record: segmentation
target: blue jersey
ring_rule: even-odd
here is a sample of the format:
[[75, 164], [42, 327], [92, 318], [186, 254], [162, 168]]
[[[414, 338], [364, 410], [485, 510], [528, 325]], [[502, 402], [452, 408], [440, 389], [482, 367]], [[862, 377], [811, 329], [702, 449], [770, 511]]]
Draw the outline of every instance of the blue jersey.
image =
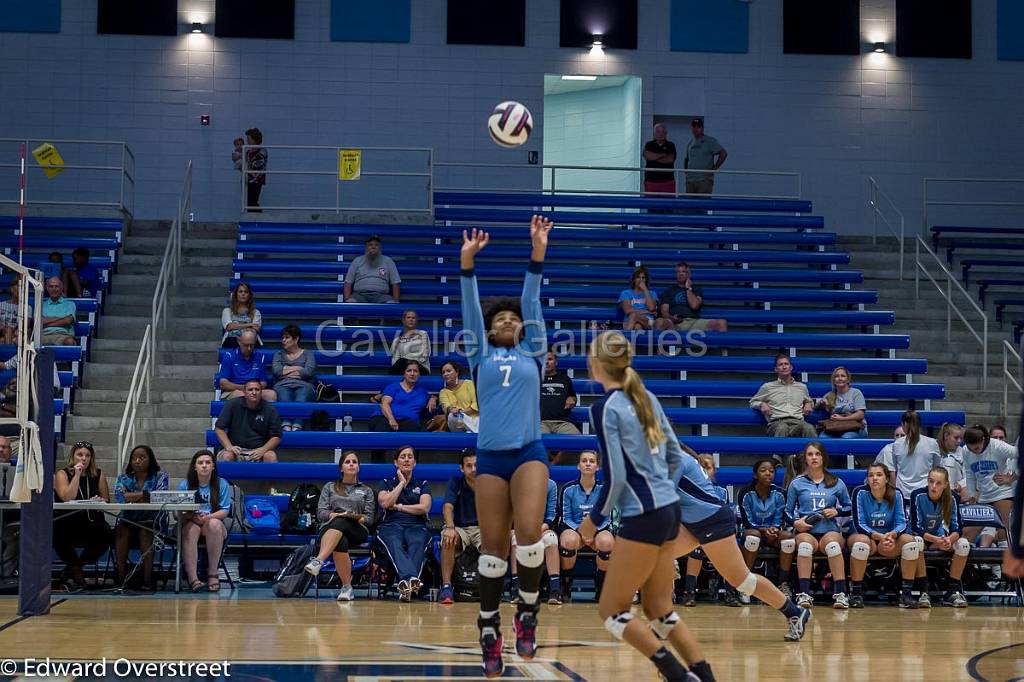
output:
[[633, 405], [622, 389], [613, 389], [590, 407], [590, 420], [593, 432], [597, 436], [607, 478], [590, 513], [590, 517], [595, 526], [601, 528], [615, 507], [623, 517], [638, 516], [678, 502], [679, 498], [674, 481], [678, 479], [682, 462], [691, 458], [684, 456], [670, 424], [657, 399], [649, 391], [647, 394], [667, 441], [654, 448], [650, 447]]
[[782, 489], [773, 485], [769, 490], [767, 497], [763, 499], [759, 496], [755, 487], [751, 486], [742, 492], [738, 502], [742, 527], [746, 529], [781, 528], [783, 521], [786, 499]]
[[928, 497], [928, 488], [921, 488], [911, 493], [910, 504], [910, 514], [911, 526], [914, 534], [921, 536], [927, 533], [937, 537], [949, 536], [953, 533], [962, 534], [962, 521], [960, 515], [960, 507], [955, 494], [951, 496], [952, 504], [949, 524], [944, 520], [940, 501], [933, 501]]
[[484, 450], [508, 450], [517, 449], [540, 439], [540, 385], [547, 348], [547, 335], [539, 299], [542, 263], [531, 261], [524, 280], [521, 304], [524, 327], [522, 340], [510, 349], [490, 345], [480, 304], [476, 278], [473, 270], [463, 270], [461, 278], [461, 304], [464, 328], [467, 334], [466, 350], [476, 389], [480, 413], [480, 420], [477, 447]]
[[[589, 492], [584, 489], [581, 483], [579, 481], [566, 485], [561, 492], [561, 523], [567, 528], [578, 529], [584, 518], [591, 513], [603, 487], [602, 484], [596, 482]], [[610, 519], [606, 519], [604, 523], [598, 529], [606, 528], [610, 524]]]
[[[849, 515], [852, 505], [849, 492], [844, 482], [839, 478], [833, 486], [826, 486], [824, 480], [819, 483], [814, 483], [804, 474], [791, 481], [786, 497], [786, 520], [791, 524], [795, 520], [814, 513], [820, 514], [825, 508], [835, 508], [840, 516]], [[821, 534], [841, 531], [835, 518], [828, 519], [823, 516], [821, 520], [811, 528], [810, 533]]]
[[902, 533], [906, 532], [907, 528], [903, 497], [899, 490], [895, 490], [894, 500], [891, 504], [884, 499], [880, 501], [875, 498], [870, 490], [865, 484], [854, 489], [852, 500], [852, 518], [855, 529], [859, 532], [870, 537], [873, 532], [884, 534], [891, 532]]
[[547, 484], [547, 490], [546, 503], [543, 523], [547, 524], [549, 528], [553, 528], [557, 513], [557, 484], [553, 480], [549, 478]]
[[712, 482], [715, 494], [725, 505], [729, 504], [729, 494], [728, 489], [722, 486], [717, 485]]
[[717, 486], [708, 477], [706, 472], [697, 460], [689, 455], [682, 457], [681, 475], [678, 480], [678, 488], [680, 501], [681, 519], [683, 524], [696, 523], [708, 518], [727, 505], [727, 491]]

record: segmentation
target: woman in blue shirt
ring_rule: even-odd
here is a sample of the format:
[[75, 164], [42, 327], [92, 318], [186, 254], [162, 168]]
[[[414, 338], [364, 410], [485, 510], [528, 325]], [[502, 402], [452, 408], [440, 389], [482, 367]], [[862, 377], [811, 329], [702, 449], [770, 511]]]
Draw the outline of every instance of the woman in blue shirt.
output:
[[799, 592], [797, 596], [797, 605], [808, 609], [814, 604], [810, 592], [810, 580], [814, 553], [820, 550], [827, 556], [834, 580], [833, 607], [837, 609], [849, 609], [845, 580], [845, 564], [843, 556], [843, 537], [836, 520], [836, 516], [849, 514], [851, 507], [849, 492], [844, 482], [829, 471], [826, 465], [827, 452], [821, 442], [813, 441], [807, 444], [801, 454], [805, 468], [803, 473], [792, 481], [787, 492], [786, 518], [791, 521], [796, 534]]
[[[179, 521], [182, 525], [182, 559], [191, 590], [196, 593], [205, 587], [211, 592], [217, 592], [221, 589], [218, 574], [219, 561], [228, 532], [225, 523], [230, 513], [232, 500], [228, 482], [218, 476], [214, 455], [206, 449], [194, 453], [187, 470], [187, 477], [179, 484], [179, 490], [196, 490], [201, 506], [198, 511], [183, 513]], [[204, 583], [197, 578], [198, 541], [201, 536], [206, 540], [208, 563], [207, 569], [208, 583]]]
[[[657, 399], [645, 388], [639, 375], [631, 366], [633, 347], [621, 332], [605, 332], [593, 340], [587, 362], [590, 377], [601, 384], [607, 393], [591, 407], [590, 420], [606, 465], [607, 480], [594, 505], [577, 530], [583, 542], [590, 544], [614, 509], [619, 509], [622, 520], [598, 609], [605, 626], [614, 637], [627, 642], [654, 663], [661, 675], [670, 680], [714, 680], [711, 670], [690, 630], [673, 609], [671, 599], [675, 556], [674, 547], [680, 521], [679, 495], [673, 482], [678, 476], [685, 456]], [[647, 624], [634, 620], [630, 605], [638, 588]], [[661, 642], [667, 639], [689, 668], [690, 675], [677, 658]]]
[[567, 485], [562, 489], [559, 505], [561, 512], [561, 529], [559, 537], [559, 543], [561, 558], [561, 573], [569, 575], [576, 564], [576, 555], [581, 546], [589, 546], [597, 552], [596, 595], [600, 597], [600, 586], [603, 582], [615, 540], [609, 529], [610, 519], [606, 519], [598, 529], [590, 544], [583, 543], [578, 530], [582, 522], [591, 513], [603, 487], [595, 478], [599, 467], [597, 454], [591, 450], [581, 451], [578, 466], [580, 477], [578, 481]]
[[[873, 463], [867, 470], [866, 485], [856, 487], [852, 496], [852, 518], [855, 532], [849, 536], [851, 589], [850, 608], [864, 608], [862, 586], [868, 558], [873, 555], [892, 558], [900, 554], [903, 583], [899, 604], [900, 608], [917, 608], [919, 604], [911, 598], [911, 590], [921, 549], [915, 538], [908, 534], [902, 494], [889, 481], [890, 471], [882, 463]], [[930, 607], [926, 589], [921, 596], [921, 607]]]
[[410, 361], [406, 364], [402, 381], [386, 386], [380, 397], [380, 407], [378, 413], [370, 418], [368, 427], [370, 431], [379, 432], [399, 431], [408, 432], [417, 432], [423, 430], [420, 416], [423, 411], [432, 412], [436, 406], [436, 399], [430, 396], [426, 390], [417, 385], [420, 377], [420, 368], [416, 362]]
[[[961, 536], [963, 529], [958, 500], [950, 487], [948, 470], [944, 467], [936, 467], [929, 471], [926, 487], [913, 491], [910, 501], [910, 520], [913, 533], [924, 541], [929, 549], [944, 552], [952, 555], [949, 573], [949, 583], [942, 600], [942, 604], [958, 608], [968, 607], [961, 579], [971, 548], [971, 543]], [[916, 576], [926, 580], [927, 575], [923, 553], [918, 559]]]
[[401, 601], [408, 602], [423, 588], [420, 577], [425, 559], [425, 550], [431, 536], [427, 521], [432, 502], [429, 485], [426, 480], [416, 481], [413, 477], [413, 470], [416, 464], [416, 450], [407, 444], [396, 449], [393, 459], [396, 469], [396, 477], [382, 481], [376, 500], [385, 513], [377, 531], [377, 536], [383, 544], [391, 559], [396, 572], [397, 588]]
[[517, 654], [527, 661], [535, 657], [539, 589], [545, 550], [541, 528], [546, 500], [546, 483], [549, 476], [547, 454], [540, 434], [540, 381], [547, 349], [547, 335], [539, 298], [543, 267], [552, 222], [535, 214], [530, 226], [532, 248], [521, 299], [492, 299], [485, 314], [481, 309], [474, 267], [476, 255], [488, 245], [489, 234], [480, 230], [464, 231], [460, 257], [461, 302], [465, 345], [477, 392], [480, 416], [477, 444], [477, 506], [481, 532], [479, 629], [484, 671], [490, 677], [500, 676], [504, 669], [499, 611], [510, 547], [510, 532], [514, 523], [518, 542], [515, 552], [520, 584], [520, 600], [514, 621]]
[[622, 290], [618, 299], [623, 315], [623, 329], [628, 330], [649, 330], [653, 326], [658, 307], [657, 297], [649, 289], [649, 273], [646, 267], [640, 266], [633, 271], [630, 280], [630, 288]]
[[[143, 582], [141, 587], [142, 591], [152, 591], [154, 587], [152, 577], [153, 558], [152, 547], [155, 522], [164, 514], [157, 512], [122, 511], [115, 529], [116, 583], [123, 586], [127, 578], [126, 570], [129, 550], [135, 539], [142, 556], [143, 570]], [[151, 490], [169, 490], [169, 479], [167, 473], [161, 470], [152, 449], [147, 445], [139, 445], [132, 449], [125, 471], [117, 477], [114, 488], [114, 500], [122, 504], [129, 503], [148, 502]]]
[[746, 565], [752, 570], [759, 549], [763, 545], [779, 548], [779, 564], [778, 587], [787, 597], [793, 597], [788, 583], [796, 546], [791, 532], [784, 528], [785, 492], [774, 484], [775, 474], [775, 461], [768, 459], [760, 459], [753, 464], [753, 481], [741, 491], [737, 499], [743, 536], [743, 545], [741, 549]]

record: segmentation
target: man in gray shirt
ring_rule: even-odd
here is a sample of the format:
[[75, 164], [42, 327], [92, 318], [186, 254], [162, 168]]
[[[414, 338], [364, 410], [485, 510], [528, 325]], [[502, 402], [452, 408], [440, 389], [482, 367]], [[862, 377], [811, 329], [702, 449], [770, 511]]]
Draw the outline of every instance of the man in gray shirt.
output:
[[759, 411], [767, 421], [767, 435], [775, 437], [795, 437], [816, 438], [816, 429], [804, 419], [811, 413], [814, 404], [808, 393], [806, 385], [794, 379], [792, 362], [788, 355], [780, 353], [776, 356], [775, 365], [777, 380], [763, 384], [749, 403], [751, 408]]
[[275, 449], [281, 442], [282, 424], [279, 414], [273, 404], [262, 399], [262, 386], [258, 380], [251, 379], [245, 382], [243, 398], [229, 401], [224, 406], [215, 424], [215, 435], [223, 448], [217, 457], [222, 461], [250, 461], [277, 462]]
[[[684, 161], [684, 168], [703, 170], [718, 170], [724, 163], [727, 157], [727, 152], [716, 138], [704, 134], [704, 123], [702, 118], [694, 118], [691, 123], [693, 138], [687, 145]], [[685, 173], [685, 190], [687, 194], [701, 194], [708, 195], [712, 194], [714, 185], [714, 175], [709, 173]]]
[[360, 303], [399, 303], [401, 278], [392, 259], [381, 253], [381, 238], [372, 234], [365, 242], [365, 253], [353, 260], [346, 273], [344, 281], [344, 301]]

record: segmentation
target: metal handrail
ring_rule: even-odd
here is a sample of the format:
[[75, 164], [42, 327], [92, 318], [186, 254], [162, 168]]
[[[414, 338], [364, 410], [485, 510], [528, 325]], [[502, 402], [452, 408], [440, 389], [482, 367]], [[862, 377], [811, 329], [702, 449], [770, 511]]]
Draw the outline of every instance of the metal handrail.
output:
[[[44, 283], [38, 271], [30, 269], [5, 255], [0, 254], [0, 265], [19, 275], [19, 287], [17, 343], [16, 357], [19, 363], [16, 370], [17, 382], [17, 396], [15, 404], [15, 417], [0, 417], [0, 424], [17, 424], [24, 427], [32, 423], [29, 419], [31, 385], [26, 379], [29, 375], [29, 364], [32, 360], [32, 350], [41, 348], [42, 315], [33, 315], [31, 311], [42, 311]], [[31, 308], [29, 303], [30, 291], [32, 300]]]
[[[899, 256], [898, 277], [901, 282], [904, 278], [905, 240], [905, 219], [903, 214], [889, 196], [880, 189], [876, 180], [868, 175], [868, 203], [871, 208], [873, 221], [872, 243], [877, 245], [877, 231], [878, 219], [881, 218], [884, 223], [899, 243]], [[884, 199], [892, 211], [899, 217], [899, 230], [884, 215], [879, 204], [879, 199]]]
[[176, 284], [178, 270], [182, 262], [182, 229], [191, 219], [192, 161], [188, 160], [182, 187], [177, 204], [177, 213], [172, 223], [163, 255], [162, 264], [156, 280], [151, 306], [151, 319], [144, 332], [126, 400], [118, 433], [118, 448], [119, 466], [122, 470], [126, 465], [130, 447], [134, 439], [138, 405], [144, 394], [146, 404], [151, 401], [151, 386], [156, 369], [159, 332], [166, 323], [168, 290]]
[[[65, 164], [60, 168], [69, 171], [88, 170], [118, 172], [118, 201], [92, 201], [42, 200], [29, 201], [28, 180], [26, 176], [24, 196], [25, 204], [88, 206], [115, 207], [130, 218], [134, 216], [135, 162], [134, 154], [126, 142], [110, 140], [53, 139], [18, 138], [0, 138], [0, 143], [8, 142], [22, 144], [29, 148], [35, 143], [68, 144], [102, 146], [112, 146], [120, 150], [121, 165]], [[0, 163], [0, 168], [18, 168], [21, 164]], [[19, 203], [16, 201], [0, 199], [0, 204]], [[43, 171], [41, 167], [29, 166], [29, 169]]]
[[[1003, 361], [1002, 365], [1003, 377], [1003, 409], [1002, 413], [1004, 420], [1010, 419], [1009, 410], [1009, 387], [1012, 383], [1019, 395], [1023, 391], [1022, 384], [1018, 381], [1017, 377], [1024, 377], [1024, 363], [1021, 356], [1008, 340], [1003, 339], [1002, 348]], [[1011, 357], [1015, 359], [1017, 364], [1016, 372], [1011, 372], [1009, 368], [1009, 360]]]
[[997, 201], [975, 200], [941, 200], [929, 199], [929, 185], [940, 183], [962, 183], [995, 184], [1018, 183], [1024, 189], [1024, 178], [948, 178], [926, 177], [923, 181], [922, 235], [928, 236], [929, 222], [928, 214], [929, 206], [979, 206], [1002, 207], [1024, 207], [1024, 201]]
[[[936, 288], [947, 304], [946, 339], [948, 343], [951, 339], [952, 314], [955, 313], [982, 347], [981, 389], [987, 389], [988, 367], [988, 317], [984, 311], [922, 238], [918, 235], [915, 242], [915, 299], [920, 299], [920, 276], [922, 272]], [[981, 318], [983, 334], [978, 333], [954, 302], [953, 298], [954, 286], [970, 304]], [[939, 282], [933, 277], [926, 264], [921, 258], [922, 247], [946, 277], [945, 290]]]

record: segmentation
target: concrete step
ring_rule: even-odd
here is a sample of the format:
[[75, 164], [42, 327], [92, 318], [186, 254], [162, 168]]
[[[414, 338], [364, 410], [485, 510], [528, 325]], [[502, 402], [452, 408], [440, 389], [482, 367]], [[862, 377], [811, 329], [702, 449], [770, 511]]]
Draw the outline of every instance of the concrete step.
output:
[[[212, 399], [213, 391], [213, 380], [214, 368], [205, 368], [206, 377], [182, 379], [178, 378], [155, 378], [151, 385], [151, 395], [155, 390], [163, 393], [206, 392], [206, 400]], [[83, 383], [84, 388], [107, 391], [127, 391], [130, 386], [131, 380], [130, 371], [126, 369], [122, 374], [111, 376], [88, 373]], [[180, 399], [177, 401], [192, 402], [191, 400]]]
[[[166, 329], [162, 331], [161, 337], [169, 342], [181, 338], [194, 339], [198, 338], [209, 339], [214, 343], [221, 336], [221, 324], [219, 315], [208, 317], [179, 317], [168, 320]], [[141, 339], [146, 325], [150, 324], [151, 319], [148, 314], [143, 317], [117, 316], [119, 315], [103, 315], [101, 333], [104, 338], [129, 339]]]
[[[204, 352], [170, 351], [160, 351], [158, 359], [162, 366], [190, 366], [215, 367], [218, 363], [218, 354], [215, 343], [211, 349]], [[137, 347], [135, 353], [113, 350], [92, 350], [88, 366], [90, 369], [96, 364], [117, 364], [123, 367], [133, 368], [136, 359]]]
[[[136, 420], [136, 431], [165, 433], [176, 432], [198, 433], [203, 432], [210, 427], [210, 419], [201, 417], [143, 417]], [[67, 427], [69, 431], [84, 432], [105, 432], [112, 431], [116, 432], [120, 424], [120, 418], [84, 416], [76, 414], [69, 418]]]
[[[215, 238], [207, 234], [194, 234], [184, 236], [182, 243], [182, 249], [185, 254], [211, 253], [222, 252], [229, 253], [233, 252], [236, 242], [235, 237]], [[125, 243], [125, 254], [157, 254], [162, 256], [167, 244], [168, 234], [150, 236], [151, 235], [132, 235]]]
[[[141, 342], [141, 334], [134, 338], [111, 338], [107, 336], [91, 339], [90, 343], [93, 355], [97, 352], [115, 351], [125, 354], [125, 358], [130, 357], [133, 364], [138, 353]], [[214, 350], [219, 346], [220, 334], [215, 339], [210, 341], [180, 340], [166, 339], [166, 333], [161, 335], [158, 345], [161, 353], [174, 351], [199, 352]], [[120, 362], [129, 362], [126, 358]]]
[[[209, 418], [209, 400], [213, 398], [211, 392], [205, 401], [193, 404], [179, 403], [164, 404], [160, 403], [140, 403], [136, 410], [139, 417], [146, 418]], [[95, 417], [108, 418], [115, 417], [120, 420], [124, 407], [124, 401], [112, 402], [84, 401], [78, 400], [75, 405], [74, 411], [75, 417]]]
[[[202, 365], [189, 364], [185, 365], [170, 365], [162, 364], [157, 366], [154, 378], [154, 383], [161, 382], [210, 378], [211, 380], [216, 367], [214, 363]], [[89, 384], [92, 385], [96, 379], [112, 377], [129, 377], [134, 368], [134, 364], [93, 362], [87, 363]]]
[[[187, 475], [187, 468], [192, 456], [198, 447], [192, 449], [179, 447], [153, 447], [154, 455], [163, 471], [167, 472], [170, 479], [171, 488], [176, 489], [180, 481], [185, 479]], [[112, 489], [116, 476], [123, 468], [113, 456], [106, 456], [97, 451], [97, 465], [108, 478], [108, 483]]]
[[[212, 379], [200, 390], [168, 390], [161, 386], [152, 386], [150, 394], [151, 404], [166, 405], [189, 404], [204, 404], [208, 406], [213, 397]], [[107, 388], [87, 386], [76, 391], [76, 411], [80, 402], [91, 403], [119, 403], [123, 406], [126, 400], [127, 386], [123, 388]]]
[[[162, 431], [158, 432], [136, 431], [134, 442], [147, 444], [153, 447], [169, 447], [178, 448], [183, 451], [188, 450], [189, 458], [196, 450], [204, 447], [205, 439], [205, 428], [195, 432], [187, 431]], [[112, 457], [117, 444], [117, 428], [96, 431], [67, 429], [65, 443], [72, 443], [82, 440], [92, 442], [97, 450], [104, 449], [110, 452]]]

